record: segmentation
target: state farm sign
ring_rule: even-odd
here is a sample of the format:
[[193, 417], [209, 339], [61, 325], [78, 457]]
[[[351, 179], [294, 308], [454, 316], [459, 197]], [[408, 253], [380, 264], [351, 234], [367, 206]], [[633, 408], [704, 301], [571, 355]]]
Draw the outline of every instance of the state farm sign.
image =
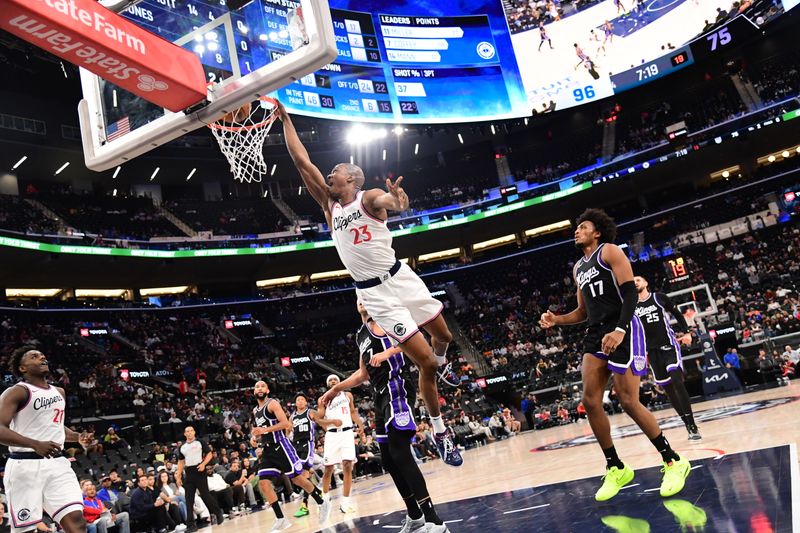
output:
[[206, 81], [199, 57], [149, 32], [91, 0], [0, 0], [0, 27], [26, 41], [78, 66], [82, 67], [145, 99], [172, 111], [181, 111], [203, 100], [206, 96]]

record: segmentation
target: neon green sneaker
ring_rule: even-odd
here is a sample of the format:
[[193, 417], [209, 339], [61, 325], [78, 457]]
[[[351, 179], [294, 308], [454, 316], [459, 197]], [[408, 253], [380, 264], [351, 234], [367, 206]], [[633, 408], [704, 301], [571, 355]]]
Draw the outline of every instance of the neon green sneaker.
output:
[[293, 517], [301, 517], [306, 516], [310, 514], [308, 509], [306, 505], [301, 504], [301, 505], [298, 510], [294, 513]]
[[706, 512], [702, 509], [685, 500], [677, 499], [664, 500], [662, 503], [673, 516], [680, 526], [681, 531], [702, 531], [707, 523], [707, 517]]
[[622, 488], [633, 480], [634, 476], [634, 471], [627, 465], [623, 463], [624, 467], [620, 469], [616, 467], [612, 467], [608, 469], [603, 477], [603, 484], [595, 495], [596, 501], [606, 501], [614, 497], [619, 491]]
[[687, 458], [681, 458], [670, 463], [665, 463], [661, 471], [664, 475], [660, 489], [660, 493], [662, 497], [670, 497], [680, 492], [683, 488], [685, 484], [685, 480], [688, 476], [691, 470], [691, 465]]
[[650, 533], [650, 526], [648, 522], [644, 520], [618, 515], [612, 515], [601, 518], [602, 523], [618, 533]]

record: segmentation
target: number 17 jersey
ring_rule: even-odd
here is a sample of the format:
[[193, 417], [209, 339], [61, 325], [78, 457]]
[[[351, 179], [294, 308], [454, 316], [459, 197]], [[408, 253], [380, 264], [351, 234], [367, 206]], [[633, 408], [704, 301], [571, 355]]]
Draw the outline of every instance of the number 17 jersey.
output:
[[617, 282], [610, 267], [602, 261], [601, 254], [605, 244], [601, 244], [588, 258], [582, 257], [574, 266], [575, 279], [582, 296], [587, 315], [587, 326], [595, 326], [603, 324], [616, 323], [621, 312], [622, 300]]
[[397, 262], [392, 245], [392, 236], [384, 221], [379, 220], [365, 209], [362, 200], [365, 191], [359, 191], [352, 202], [345, 204], [336, 201], [331, 204], [331, 234], [339, 257], [353, 279], [357, 281], [364, 281], [385, 275]]

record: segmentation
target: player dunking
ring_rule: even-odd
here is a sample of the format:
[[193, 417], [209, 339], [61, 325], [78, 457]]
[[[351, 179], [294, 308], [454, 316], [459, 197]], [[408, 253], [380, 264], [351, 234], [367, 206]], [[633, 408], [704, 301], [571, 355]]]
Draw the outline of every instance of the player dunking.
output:
[[276, 521], [270, 531], [281, 531], [293, 525], [284, 516], [270, 479], [285, 475], [312, 497], [319, 506], [319, 520], [321, 524], [328, 520], [330, 508], [329, 504], [323, 500], [320, 490], [307, 479], [300, 476], [303, 470], [302, 464], [294, 448], [284, 432], [292, 427], [279, 401], [268, 397], [269, 387], [263, 380], [254, 385], [254, 395], [258, 404], [253, 410], [253, 424], [251, 444], [255, 445], [255, 437], [261, 437], [263, 448], [258, 470], [260, 491], [275, 513]]
[[[455, 387], [458, 383], [446, 359], [446, 354], [452, 335], [441, 315], [443, 304], [431, 296], [424, 283], [407, 265], [397, 260], [392, 245], [392, 236], [386, 224], [389, 210], [403, 211], [409, 208], [409, 198], [400, 186], [402, 176], [393, 183], [387, 178], [388, 193], [380, 189], [361, 190], [365, 183], [364, 171], [356, 165], [343, 163], [336, 165], [326, 179], [312, 162], [295, 129], [291, 119], [282, 104], [278, 104], [277, 114], [283, 123], [286, 146], [306, 187], [323, 210], [339, 257], [355, 282], [357, 295], [373, 318], [403, 349], [419, 370], [419, 388], [431, 417], [435, 442], [444, 463], [459, 467], [463, 460], [442, 420], [436, 381], [437, 367], [441, 367], [439, 378]], [[419, 329], [423, 329], [432, 337], [429, 345]]]
[[543, 22], [540, 22], [539, 27], [540, 39], [540, 43], [538, 47], [538, 50], [540, 53], [542, 45], [546, 42], [548, 43], [551, 50], [553, 49], [552, 43], [550, 38], [547, 32], [547, 30]]
[[[323, 449], [323, 458], [324, 470], [322, 488], [324, 497], [328, 500], [332, 476], [335, 464], [341, 464], [343, 473], [343, 482], [342, 499], [339, 510], [343, 513], [354, 513], [350, 498], [353, 469], [356, 459], [354, 432], [354, 425], [363, 441], [364, 437], [364, 428], [354, 404], [353, 395], [348, 392], [342, 392], [323, 403], [321, 398], [318, 403], [324, 410], [324, 418], [320, 421], [325, 424], [327, 429]], [[329, 389], [340, 383], [339, 377], [333, 374], [327, 377], [326, 383]]]
[[[635, 313], [640, 319], [644, 328], [648, 361], [655, 381], [659, 385], [663, 387], [669, 398], [672, 405], [686, 426], [689, 440], [698, 440], [702, 438], [695, 422], [688, 393], [683, 382], [683, 365], [680, 348], [677, 337], [684, 337], [689, 331], [689, 327], [685, 319], [667, 295], [661, 293], [649, 292], [647, 279], [636, 275], [634, 282], [639, 296]], [[678, 322], [678, 335], [672, 330], [667, 313], [671, 314]]]
[[640, 376], [647, 374], [645, 342], [641, 324], [634, 311], [638, 300], [630, 262], [620, 248], [613, 244], [616, 234], [616, 224], [603, 210], [588, 209], [578, 218], [574, 244], [583, 251], [583, 256], [575, 264], [573, 274], [577, 290], [578, 307], [566, 315], [555, 315], [549, 310], [541, 315], [540, 325], [545, 328], [587, 322], [582, 361], [583, 401], [592, 430], [605, 455], [607, 467], [602, 486], [595, 495], [596, 501], [604, 501], [613, 497], [634, 478], [634, 471], [619, 459], [612, 441], [609, 420], [603, 408], [603, 392], [611, 375], [623, 410], [639, 425], [661, 455], [664, 463], [664, 475], [660, 489], [662, 497], [672, 496], [682, 490], [691, 468], [689, 461], [679, 456], [670, 446], [653, 415], [639, 401]]
[[408, 364], [400, 348], [392, 345], [391, 340], [380, 326], [372, 320], [363, 304], [359, 300], [357, 307], [363, 322], [357, 333], [356, 341], [359, 348], [359, 370], [324, 394], [320, 400], [321, 405], [328, 403], [342, 391], [355, 387], [369, 380], [374, 396], [376, 437], [380, 447], [382, 464], [390, 474], [407, 508], [407, 516], [399, 533], [446, 533], [448, 529], [436, 512], [430, 498], [424, 478], [412, 455], [410, 445], [417, 427], [412, 412], [417, 392], [408, 374]]
[[23, 346], [12, 353], [9, 364], [11, 372], [23, 380], [5, 391], [0, 397], [0, 443], [9, 446], [10, 455], [5, 467], [4, 485], [7, 495], [11, 529], [12, 533], [34, 531], [42, 520], [44, 510], [67, 533], [86, 533], [87, 527], [83, 512], [83, 497], [77, 478], [68, 461], [62, 454], [64, 442], [81, 442], [85, 447], [88, 436], [79, 434], [64, 426], [65, 408], [66, 404], [64, 390], [47, 383], [46, 378], [50, 370], [46, 356], [33, 346]]

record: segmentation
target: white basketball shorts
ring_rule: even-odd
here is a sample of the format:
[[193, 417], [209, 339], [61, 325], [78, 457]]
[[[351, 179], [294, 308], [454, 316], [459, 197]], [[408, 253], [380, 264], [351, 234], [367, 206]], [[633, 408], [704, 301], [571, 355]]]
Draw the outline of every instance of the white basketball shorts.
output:
[[351, 429], [343, 432], [336, 432], [326, 431], [323, 450], [323, 465], [330, 466], [341, 463], [343, 461], [356, 461], [356, 453], [354, 441], [355, 435], [355, 430]]
[[76, 476], [65, 457], [47, 459], [9, 459], [6, 464], [4, 483], [8, 500], [8, 512], [10, 519], [12, 533], [30, 531], [35, 524], [42, 521], [44, 509], [57, 524], [67, 514], [74, 511], [83, 511], [83, 496]]
[[391, 337], [398, 343], [405, 342], [418, 332], [420, 328], [432, 321], [442, 313], [443, 303], [433, 297], [425, 284], [409, 266], [403, 263], [396, 275], [379, 285], [366, 289], [356, 289], [356, 293], [373, 320]]

